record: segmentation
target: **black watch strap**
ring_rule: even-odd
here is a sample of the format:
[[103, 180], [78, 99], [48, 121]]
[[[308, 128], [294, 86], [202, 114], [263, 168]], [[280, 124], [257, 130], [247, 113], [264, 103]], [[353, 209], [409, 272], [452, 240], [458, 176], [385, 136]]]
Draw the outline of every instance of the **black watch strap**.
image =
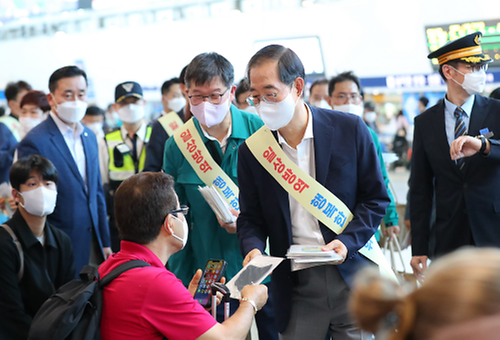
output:
[[487, 141], [485, 136], [483, 135], [479, 135], [477, 138], [481, 140], [481, 147], [479, 151], [479, 153], [483, 154], [486, 149], [487, 145]]

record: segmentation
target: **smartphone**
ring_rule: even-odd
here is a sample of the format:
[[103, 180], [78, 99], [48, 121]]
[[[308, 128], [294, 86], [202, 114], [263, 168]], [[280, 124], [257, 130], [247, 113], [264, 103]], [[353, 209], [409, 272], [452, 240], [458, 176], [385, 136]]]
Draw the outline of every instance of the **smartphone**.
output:
[[195, 294], [194, 299], [198, 301], [202, 306], [207, 307], [211, 307], [211, 300], [210, 296], [212, 284], [219, 281], [223, 275], [227, 265], [227, 262], [223, 260], [210, 259], [206, 264], [204, 271], [197, 290]]

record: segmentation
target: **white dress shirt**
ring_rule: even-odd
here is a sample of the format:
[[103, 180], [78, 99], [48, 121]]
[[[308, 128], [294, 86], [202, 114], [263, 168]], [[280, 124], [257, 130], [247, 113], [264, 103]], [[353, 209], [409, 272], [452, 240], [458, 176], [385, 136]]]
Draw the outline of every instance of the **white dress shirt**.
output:
[[49, 113], [56, 124], [64, 139], [75, 162], [85, 184], [86, 188], [88, 188], [86, 169], [86, 159], [82, 141], [81, 136], [84, 131], [83, 125], [78, 121], [75, 126], [75, 131], [64, 122], [56, 115], [52, 112]]
[[[295, 199], [289, 194], [289, 201], [291, 216], [292, 233], [293, 239], [293, 244], [312, 245], [325, 245], [324, 239], [320, 229], [318, 220], [309, 212]], [[308, 120], [305, 132], [300, 144], [298, 144], [296, 149], [292, 148], [278, 132], [278, 140], [282, 147], [285, 154], [297, 165], [310, 176], [315, 179], [316, 170], [315, 169], [314, 142], [312, 116], [309, 107], [305, 105], [307, 110]]]
[[222, 142], [221, 142], [214, 137], [208, 134], [208, 133], [200, 124], [200, 127], [205, 137], [210, 140], [215, 141], [220, 144], [221, 150], [222, 150], [222, 154], [226, 154], [225, 153], [227, 146], [228, 139], [231, 135], [232, 131], [232, 122], [230, 122], [230, 123], [227, 134], [224, 136]]
[[[456, 118], [454, 112], [457, 106], [449, 101], [445, 95], [445, 126], [447, 138], [449, 145], [455, 140], [455, 132]], [[469, 130], [469, 125], [472, 109], [474, 103], [475, 97], [473, 94], [461, 107], [465, 113], [463, 116], [463, 119], [466, 126], [466, 135]]]

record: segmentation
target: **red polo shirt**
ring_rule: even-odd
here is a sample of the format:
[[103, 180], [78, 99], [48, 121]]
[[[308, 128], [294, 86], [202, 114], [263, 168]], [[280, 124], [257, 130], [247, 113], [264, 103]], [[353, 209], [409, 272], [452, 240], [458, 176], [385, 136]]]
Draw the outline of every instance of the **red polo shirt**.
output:
[[180, 339], [184, 340], [197, 338], [214, 326], [216, 322], [191, 295], [181, 282], [170, 272], [166, 270], [160, 259], [144, 246], [131, 242], [121, 241], [121, 252], [114, 254], [99, 267], [100, 278], [104, 276], [119, 265], [129, 260], [138, 259], [149, 263], [152, 267], [135, 268], [125, 272], [104, 288], [103, 303], [103, 309], [101, 321], [101, 336], [103, 340], [111, 339], [115, 340], [128, 339], [161, 339], [165, 336], [170, 340]]

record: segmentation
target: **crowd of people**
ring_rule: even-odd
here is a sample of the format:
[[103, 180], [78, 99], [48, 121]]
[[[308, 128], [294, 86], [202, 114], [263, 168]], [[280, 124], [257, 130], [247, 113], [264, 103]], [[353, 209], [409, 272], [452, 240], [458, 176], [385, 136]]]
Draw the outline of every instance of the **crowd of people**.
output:
[[[245, 78], [236, 84], [232, 62], [215, 52], [197, 54], [180, 72], [180, 76], [166, 81], [161, 88], [162, 111], [152, 122], [146, 122], [146, 103], [141, 85], [133, 80], [115, 85], [114, 103], [105, 110], [87, 104], [87, 74], [75, 65], [56, 69], [48, 80], [48, 94], [33, 90], [25, 80], [9, 84], [5, 92], [11, 115], [0, 117], [0, 183], [10, 183], [10, 194], [3, 199], [0, 235], [0, 338], [5, 339], [26, 339], [32, 319], [42, 304], [57, 288], [74, 278], [88, 264], [98, 267], [102, 277], [126, 261], [140, 259], [151, 266], [129, 270], [103, 289], [102, 339], [244, 339], [255, 316], [259, 339], [371, 339], [434, 339], [449, 327], [475, 317], [494, 315], [499, 309], [485, 297], [498, 295], [494, 286], [500, 256], [497, 250], [468, 250], [445, 256], [463, 246], [500, 247], [500, 234], [494, 226], [499, 222], [496, 194], [499, 177], [500, 142], [493, 138], [500, 121], [494, 114], [500, 110], [500, 101], [481, 96], [484, 86], [485, 71], [491, 59], [480, 50], [480, 32], [450, 42], [428, 56], [439, 60], [440, 72], [448, 89], [445, 98], [429, 109], [426, 97], [421, 98], [422, 112], [415, 121], [409, 200], [413, 258], [410, 264], [423, 287], [413, 291], [380, 274], [387, 265], [378, 245], [380, 225], [388, 241], [398, 235], [401, 229], [383, 155], [384, 145], [379, 141], [376, 106], [365, 99], [359, 79], [352, 70], [327, 79], [317, 79], [310, 85], [307, 101], [304, 65], [292, 50], [280, 45], [267, 45], [249, 59]], [[230, 299], [230, 316], [226, 321], [221, 307], [215, 320], [193, 297], [208, 259], [226, 260], [225, 281], [229, 281], [254, 258], [268, 255], [285, 258], [291, 245], [313, 246], [340, 256], [335, 262], [316, 264], [287, 259], [261, 284], [244, 286], [240, 299]], [[204, 185], [216, 189], [234, 216], [233, 221], [223, 221], [216, 215], [199, 190]], [[401, 113], [396, 119], [399, 127], [394, 144], [407, 153], [408, 122]], [[427, 270], [428, 258], [442, 257]], [[467, 290], [476, 288], [477, 294], [470, 298]], [[436, 244], [429, 246], [432, 233]]]

